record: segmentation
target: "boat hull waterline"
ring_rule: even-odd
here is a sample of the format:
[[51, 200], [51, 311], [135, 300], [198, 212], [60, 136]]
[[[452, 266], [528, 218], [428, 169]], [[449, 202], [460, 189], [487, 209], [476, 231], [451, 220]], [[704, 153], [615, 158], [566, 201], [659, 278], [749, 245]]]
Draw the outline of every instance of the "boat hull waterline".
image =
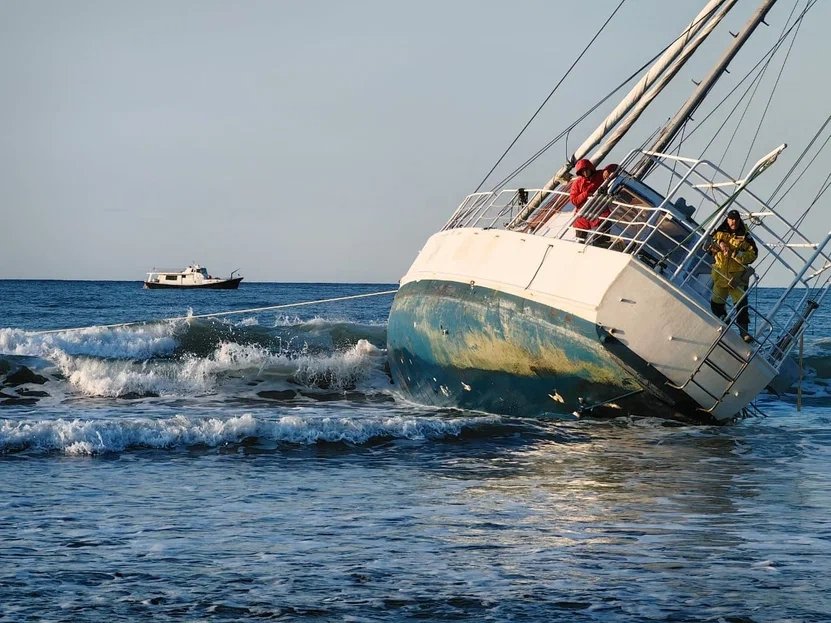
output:
[[404, 284], [395, 297], [388, 327], [388, 350], [391, 372], [400, 390], [419, 403], [519, 416], [586, 413], [613, 415], [631, 412], [694, 422], [709, 420], [684, 393], [667, 388], [666, 379], [599, 326], [568, 313], [486, 287], [451, 282], [424, 280]]

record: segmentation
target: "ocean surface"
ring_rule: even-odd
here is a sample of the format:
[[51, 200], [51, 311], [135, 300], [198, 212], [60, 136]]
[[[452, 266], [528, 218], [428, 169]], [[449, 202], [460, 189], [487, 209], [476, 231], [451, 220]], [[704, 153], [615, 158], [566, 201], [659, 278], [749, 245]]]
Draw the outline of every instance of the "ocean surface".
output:
[[[420, 407], [398, 399], [385, 370], [385, 327], [392, 296], [384, 295], [212, 318], [194, 318], [203, 314], [392, 291], [392, 284], [243, 284], [238, 291], [149, 291], [138, 282], [9, 281], [0, 281], [0, 373], [28, 369], [30, 382], [0, 390], [0, 621], [348, 621], [494, 621], [831, 622], [831, 315], [821, 307], [805, 340], [805, 378], [801, 394], [762, 395], [756, 404], [764, 414], [726, 426], [681, 426], [654, 419], [511, 418]], [[95, 329], [134, 320], [142, 324]]]

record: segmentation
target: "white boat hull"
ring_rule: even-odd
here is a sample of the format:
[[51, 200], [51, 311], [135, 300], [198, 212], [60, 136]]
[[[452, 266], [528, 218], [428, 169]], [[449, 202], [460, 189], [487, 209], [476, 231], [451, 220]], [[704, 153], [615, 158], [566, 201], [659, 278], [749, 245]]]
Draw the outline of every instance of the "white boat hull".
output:
[[[725, 422], [732, 419], [777, 375], [775, 370], [736, 335], [723, 336], [728, 350], [711, 348], [725, 327], [694, 297], [684, 293], [633, 256], [575, 242], [502, 230], [457, 228], [432, 235], [403, 279], [390, 315], [388, 338], [391, 372], [401, 391], [420, 402], [504, 413], [571, 412], [599, 406], [660, 414], [676, 419]], [[713, 365], [701, 366], [704, 357]]]

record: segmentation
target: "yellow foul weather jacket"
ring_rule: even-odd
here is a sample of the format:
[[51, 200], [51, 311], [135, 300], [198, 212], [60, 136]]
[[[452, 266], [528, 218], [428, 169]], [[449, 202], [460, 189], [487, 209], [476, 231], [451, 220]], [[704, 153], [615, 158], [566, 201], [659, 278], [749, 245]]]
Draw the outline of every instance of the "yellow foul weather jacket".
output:
[[748, 275], [746, 270], [749, 265], [757, 259], [757, 249], [755, 245], [747, 240], [747, 236], [725, 231], [718, 231], [713, 234], [714, 242], [714, 248], [718, 247], [720, 242], [725, 242], [730, 249], [727, 253], [718, 250], [714, 252], [714, 260], [712, 274], [714, 286], [718, 288], [746, 288]]

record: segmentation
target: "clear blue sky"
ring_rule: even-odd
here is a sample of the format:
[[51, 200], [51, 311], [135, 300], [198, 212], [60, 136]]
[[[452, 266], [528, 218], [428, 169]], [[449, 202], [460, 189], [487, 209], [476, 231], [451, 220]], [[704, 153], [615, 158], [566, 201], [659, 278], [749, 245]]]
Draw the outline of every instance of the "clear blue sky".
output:
[[[237, 268], [252, 281], [398, 281], [424, 242], [475, 187], [619, 0], [594, 0], [588, 5], [547, 0], [421, 2], [285, 0], [3, 0], [0, 4], [0, 188], [0, 278], [141, 279], [151, 267], [182, 267], [195, 259], [219, 275]], [[615, 20], [537, 120], [511, 162], [523, 160], [674, 37], [703, 6], [703, 0], [628, 0]], [[792, 159], [828, 112], [831, 95], [828, 79], [830, 3], [822, 1], [803, 28], [755, 149], [760, 154], [785, 141], [794, 145]], [[635, 132], [638, 141], [674, 111], [713, 59], [758, 3], [743, 0]], [[794, 2], [781, 0], [716, 92], [724, 95], [778, 35]], [[516, 185], [539, 186], [563, 160], [566, 148], [560, 146]], [[597, 115], [576, 130], [568, 146], [573, 150], [599, 119]]]

